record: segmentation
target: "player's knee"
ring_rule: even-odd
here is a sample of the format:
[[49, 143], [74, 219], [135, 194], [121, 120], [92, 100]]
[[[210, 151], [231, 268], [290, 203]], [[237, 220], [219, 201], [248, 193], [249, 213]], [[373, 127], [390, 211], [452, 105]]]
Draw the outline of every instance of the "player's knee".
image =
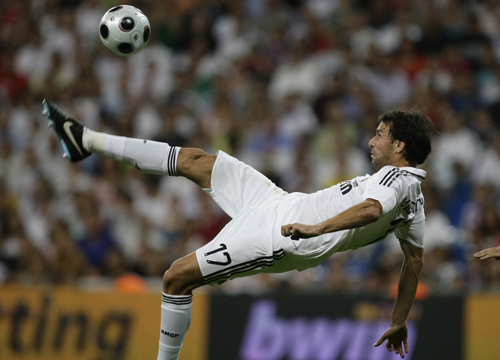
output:
[[190, 265], [190, 260], [183, 258], [176, 261], [171, 265], [170, 269], [165, 272], [163, 278], [163, 290], [166, 294], [175, 295], [185, 295], [190, 293], [193, 289], [202, 285], [203, 284], [201, 276], [196, 276], [197, 272], [192, 269]]
[[212, 170], [215, 163], [216, 157], [215, 155], [210, 155], [200, 149], [194, 148], [182, 148], [179, 154], [177, 165], [177, 171], [179, 175], [184, 176], [193, 181], [201, 187], [204, 188], [209, 188]]
[[191, 157], [192, 160], [197, 160], [205, 156], [209, 156], [210, 155], [201, 149], [197, 148], [184, 148], [186, 151], [189, 157]]
[[182, 295], [184, 291], [184, 286], [182, 270], [178, 269], [175, 263], [164, 273], [163, 280], [163, 289], [165, 293], [172, 295]]
[[201, 161], [205, 158], [214, 156], [208, 154], [204, 151], [200, 149], [196, 148], [181, 148], [177, 165], [178, 167], [178, 171], [186, 171], [190, 169], [194, 164]]
[[179, 154], [179, 158], [177, 162], [177, 171], [187, 171], [191, 170], [194, 165], [204, 167], [208, 165], [212, 165], [215, 160], [216, 156], [208, 154], [204, 151], [200, 149], [194, 148], [182, 148]]

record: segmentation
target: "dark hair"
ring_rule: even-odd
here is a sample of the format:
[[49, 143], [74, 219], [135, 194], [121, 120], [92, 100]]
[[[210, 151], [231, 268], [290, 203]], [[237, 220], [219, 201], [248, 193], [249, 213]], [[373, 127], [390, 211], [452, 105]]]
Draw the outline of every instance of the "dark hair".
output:
[[390, 111], [383, 114], [378, 118], [378, 123], [384, 122], [389, 128], [389, 133], [393, 140], [397, 140], [405, 143], [405, 147], [403, 155], [406, 160], [412, 167], [423, 163], [431, 151], [431, 137], [435, 131], [434, 126], [429, 117], [416, 108], [407, 110], [403, 110], [399, 109]]

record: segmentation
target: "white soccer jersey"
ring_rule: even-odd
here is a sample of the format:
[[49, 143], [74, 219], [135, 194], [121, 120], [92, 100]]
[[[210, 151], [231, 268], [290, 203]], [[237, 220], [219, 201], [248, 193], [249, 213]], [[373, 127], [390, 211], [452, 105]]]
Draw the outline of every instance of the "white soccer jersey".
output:
[[[286, 254], [297, 269], [301, 270], [318, 265], [336, 252], [354, 249], [371, 244], [384, 239], [389, 233], [394, 232], [399, 239], [403, 239], [418, 247], [423, 248], [425, 215], [423, 208], [424, 200], [421, 190], [420, 182], [425, 178], [426, 172], [412, 167], [401, 167], [385, 166], [375, 174], [357, 177], [312, 194], [294, 193], [287, 195], [283, 200], [278, 209], [275, 223], [274, 236], [274, 241], [280, 242]], [[314, 225], [324, 221], [369, 198], [379, 201], [383, 208], [381, 216], [376, 222], [362, 227], [330, 233], [308, 239], [292, 240], [281, 236], [281, 226], [286, 224], [299, 223]]]
[[[425, 171], [409, 167], [405, 168], [385, 167], [372, 176], [366, 175], [311, 194], [294, 193], [289, 194], [278, 187], [258, 171], [225, 153], [220, 150], [212, 172], [211, 189], [205, 189], [223, 210], [233, 218], [214, 239], [195, 252], [205, 284], [218, 285], [229, 279], [247, 276], [263, 272], [278, 273], [296, 269], [301, 270], [318, 265], [334, 253], [367, 245], [383, 239], [389, 232], [395, 232], [397, 236], [419, 247], [423, 247], [424, 225], [423, 199], [419, 182], [425, 178]], [[382, 216], [374, 223], [359, 228], [331, 233], [308, 239], [295, 240], [281, 235], [281, 225], [293, 223], [318, 224], [363, 201], [368, 198], [377, 199], [383, 207]]]

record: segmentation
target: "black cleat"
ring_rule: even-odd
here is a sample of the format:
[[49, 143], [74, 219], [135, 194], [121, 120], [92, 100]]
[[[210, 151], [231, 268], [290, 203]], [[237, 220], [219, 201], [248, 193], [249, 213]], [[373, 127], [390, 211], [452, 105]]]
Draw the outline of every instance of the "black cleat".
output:
[[66, 158], [72, 162], [79, 162], [92, 154], [83, 148], [82, 138], [84, 127], [81, 123], [65, 114], [52, 102], [44, 99], [42, 103], [43, 105], [43, 109], [42, 114], [46, 116], [49, 122], [49, 127], [52, 127], [58, 136], [64, 149], [63, 157]]

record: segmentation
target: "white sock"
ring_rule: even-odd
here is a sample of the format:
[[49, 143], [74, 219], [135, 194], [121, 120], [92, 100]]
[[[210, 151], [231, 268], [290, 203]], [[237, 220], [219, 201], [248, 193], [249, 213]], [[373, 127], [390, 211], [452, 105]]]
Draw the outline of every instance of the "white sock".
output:
[[157, 360], [177, 360], [179, 356], [185, 336], [189, 328], [191, 322], [192, 306], [192, 295], [184, 295], [180, 296], [174, 295], [168, 295], [162, 292], [161, 319], [161, 328], [159, 346], [158, 356]]
[[177, 171], [177, 163], [180, 147], [170, 146], [169, 144], [147, 140], [128, 138], [93, 131], [85, 127], [82, 138], [83, 145], [87, 151], [99, 154], [128, 164], [134, 166], [140, 170], [148, 173], [174, 176], [178, 176]]

